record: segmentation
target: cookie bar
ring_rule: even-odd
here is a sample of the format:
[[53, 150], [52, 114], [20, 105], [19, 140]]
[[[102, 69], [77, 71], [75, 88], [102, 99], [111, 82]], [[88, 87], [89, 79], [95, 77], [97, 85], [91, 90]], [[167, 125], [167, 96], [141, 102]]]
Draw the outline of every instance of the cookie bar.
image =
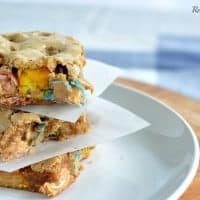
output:
[[36, 32], [20, 32], [0, 35], [0, 105], [11, 106], [34, 104], [64, 103], [77, 104], [83, 104], [85, 101], [85, 92], [88, 91], [93, 92], [93, 87], [83, 76], [83, 70], [85, 63], [85, 59], [83, 46], [76, 40], [74, 38], [54, 33], [34, 31]]
[[90, 155], [92, 148], [84, 148], [84, 149], [54, 157], [40, 162], [10, 173], [6, 172], [0, 171], [0, 186], [31, 191], [34, 192], [38, 192], [48, 196], [54, 196], [58, 194], [71, 185], [76, 179], [80, 172], [82, 168], [82, 160], [87, 158]]
[[75, 136], [79, 134], [85, 134], [89, 129], [89, 124], [85, 113], [74, 123], [64, 121], [56, 119], [45, 117], [32, 113], [2, 108], [0, 108], [0, 161], [6, 161], [18, 158], [31, 152], [37, 145], [46, 141], [52, 140], [56, 141], [65, 140]]

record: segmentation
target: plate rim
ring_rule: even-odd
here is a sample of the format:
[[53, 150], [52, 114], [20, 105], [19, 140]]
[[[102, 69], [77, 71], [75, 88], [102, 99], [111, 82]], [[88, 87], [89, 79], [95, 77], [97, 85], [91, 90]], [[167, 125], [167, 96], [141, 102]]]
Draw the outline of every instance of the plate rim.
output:
[[156, 102], [157, 103], [163, 106], [174, 114], [185, 124], [188, 129], [194, 145], [194, 158], [189, 170], [183, 181], [174, 191], [174, 192], [167, 197], [168, 200], [175, 200], [179, 199], [188, 188], [192, 182], [193, 181], [198, 169], [200, 162], [199, 164], [200, 156], [200, 149], [198, 140], [197, 136], [195, 132], [191, 126], [183, 116], [170, 106], [155, 97], [154, 97], [147, 93], [135, 88], [133, 88], [124, 84], [117, 82], [115, 82], [111, 84], [113, 85], [128, 90], [131, 92], [135, 92], [143, 96], [144, 97]]

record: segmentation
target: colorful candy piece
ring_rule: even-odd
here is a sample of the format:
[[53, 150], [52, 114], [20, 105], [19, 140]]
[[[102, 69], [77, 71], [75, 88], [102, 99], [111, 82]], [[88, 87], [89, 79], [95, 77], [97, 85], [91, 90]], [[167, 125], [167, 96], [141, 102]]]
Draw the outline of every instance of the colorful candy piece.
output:
[[85, 89], [83, 85], [77, 80], [67, 81], [57, 80], [53, 80], [50, 85], [51, 86], [53, 90], [53, 94], [54, 98], [57, 102], [61, 102], [64, 100], [70, 102], [74, 102], [78, 105], [83, 104], [85, 101], [85, 95], [84, 91]]
[[37, 96], [42, 96], [41, 91], [43, 94], [42, 90], [48, 89], [49, 81], [49, 71], [47, 68], [43, 67], [44, 68], [34, 69], [26, 69], [18, 73], [19, 81], [19, 93], [23, 95], [29, 94]]
[[44, 100], [50, 101], [54, 100], [53, 90], [51, 89], [49, 89], [45, 91], [43, 97]]
[[18, 83], [16, 79], [11, 73], [7, 72], [1, 72], [0, 75], [0, 90], [1, 94], [11, 94], [15, 92], [16, 90], [16, 86], [17, 88]]
[[72, 80], [71, 82], [70, 80], [70, 85], [73, 87], [75, 87], [81, 91], [82, 97], [84, 100], [85, 98], [85, 89], [83, 85], [82, 85], [80, 81], [76, 80]]

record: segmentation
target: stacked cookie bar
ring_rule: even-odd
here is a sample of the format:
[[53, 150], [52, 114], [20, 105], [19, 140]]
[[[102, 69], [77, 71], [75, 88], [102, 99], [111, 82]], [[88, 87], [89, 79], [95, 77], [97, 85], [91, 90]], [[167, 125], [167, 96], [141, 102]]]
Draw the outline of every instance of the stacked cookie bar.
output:
[[[89, 124], [86, 113], [83, 113], [75, 123], [61, 120], [50, 117], [22, 111], [18, 110], [16, 106], [23, 106], [37, 104], [71, 104], [79, 106], [85, 103], [86, 99], [85, 94], [93, 91], [93, 87], [83, 76], [83, 70], [85, 63], [84, 51], [83, 47], [78, 41], [73, 38], [53, 33], [43, 32], [24, 32], [18, 33], [4, 34], [0, 35], [0, 130], [0, 161], [7, 161], [25, 156], [33, 151], [36, 146], [44, 142], [65, 140], [80, 134], [86, 134], [89, 129]], [[22, 189], [39, 192], [49, 196], [53, 196], [59, 193], [70, 185], [78, 175], [82, 167], [81, 161], [88, 157], [92, 148], [86, 148], [81, 150], [69, 153], [36, 163], [11, 173], [0, 171], [0, 186]]]
[[61, 35], [43, 32], [29, 32], [27, 33], [19, 33], [0, 35], [0, 66], [1, 64], [0, 75], [1, 84], [0, 87], [0, 101], [1, 105], [11, 106], [16, 105], [41, 104], [57, 102], [61, 103], [82, 104], [85, 100], [85, 91], [88, 90], [93, 91], [93, 86], [84, 79], [82, 71], [85, 64], [84, 50], [81, 44], [73, 38]]

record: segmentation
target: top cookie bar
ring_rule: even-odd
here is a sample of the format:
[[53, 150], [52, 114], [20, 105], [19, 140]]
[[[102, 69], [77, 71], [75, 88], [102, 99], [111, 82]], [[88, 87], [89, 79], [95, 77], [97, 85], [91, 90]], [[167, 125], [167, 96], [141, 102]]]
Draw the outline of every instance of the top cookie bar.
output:
[[83, 46], [76, 40], [74, 38], [54, 33], [34, 31], [36, 32], [23, 32], [4, 34], [0, 35], [0, 105], [10, 106], [34, 104], [60, 103], [83, 104], [85, 100], [84, 94], [86, 90], [94, 91], [92, 85], [84, 79], [82, 71], [85, 64], [85, 59]]

